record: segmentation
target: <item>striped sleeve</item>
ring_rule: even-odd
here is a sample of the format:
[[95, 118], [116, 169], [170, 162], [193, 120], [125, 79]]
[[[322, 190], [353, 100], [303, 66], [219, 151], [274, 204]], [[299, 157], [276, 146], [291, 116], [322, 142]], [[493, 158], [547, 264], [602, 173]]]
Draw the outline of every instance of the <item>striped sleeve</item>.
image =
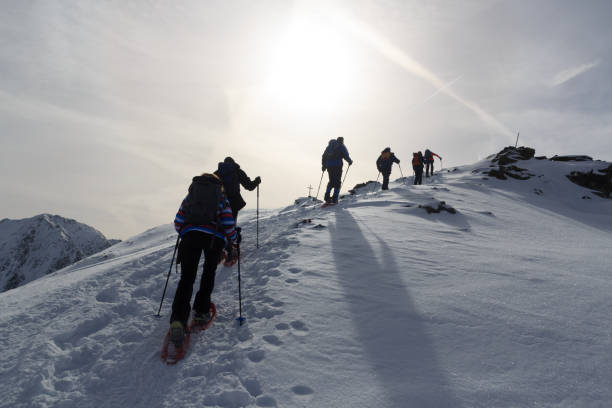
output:
[[220, 203], [219, 218], [224, 235], [228, 241], [233, 243], [236, 241], [237, 235], [235, 227], [235, 221], [233, 217], [231, 208], [229, 202], [225, 196], [223, 196]]
[[184, 205], [187, 197], [186, 196], [184, 200], [183, 200], [177, 213], [174, 220], [174, 226], [176, 231], [180, 233], [180, 232], [184, 225]]

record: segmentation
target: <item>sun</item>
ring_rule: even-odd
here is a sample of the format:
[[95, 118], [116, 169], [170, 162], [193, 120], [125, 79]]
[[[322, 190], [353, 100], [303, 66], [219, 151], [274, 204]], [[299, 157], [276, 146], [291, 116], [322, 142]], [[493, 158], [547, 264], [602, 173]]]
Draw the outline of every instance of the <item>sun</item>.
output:
[[272, 48], [266, 80], [262, 89], [267, 102], [276, 104], [278, 108], [297, 113], [319, 113], [333, 111], [348, 102], [354, 83], [356, 68], [355, 58], [351, 52], [351, 43], [348, 37], [322, 16], [313, 14], [295, 17], [282, 37]]

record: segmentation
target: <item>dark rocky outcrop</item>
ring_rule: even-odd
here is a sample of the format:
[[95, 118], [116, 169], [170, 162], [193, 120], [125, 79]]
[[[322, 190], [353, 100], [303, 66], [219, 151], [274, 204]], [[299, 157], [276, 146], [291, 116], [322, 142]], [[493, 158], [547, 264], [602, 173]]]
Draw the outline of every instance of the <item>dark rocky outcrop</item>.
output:
[[432, 204], [426, 205], [420, 205], [417, 207], [425, 209], [428, 214], [435, 213], [439, 213], [442, 211], [446, 211], [452, 214], [456, 214], [457, 211], [452, 207], [447, 205], [444, 201], [440, 201], [440, 202]]
[[370, 180], [365, 183], [360, 183], [354, 186], [353, 189], [347, 191], [352, 195], [355, 195], [357, 192], [357, 190], [362, 188], [368, 186], [373, 183], [377, 183], [374, 181]]
[[590, 156], [582, 155], [564, 155], [562, 156], [556, 155], [552, 157], [548, 160], [554, 161], [569, 162], [573, 161], [574, 162], [592, 161], [593, 160]]
[[605, 198], [611, 198], [612, 186], [612, 164], [608, 167], [600, 170], [596, 172], [592, 170], [588, 172], [573, 171], [566, 177], [576, 184], [593, 190], [595, 194]]
[[493, 168], [483, 174], [496, 178], [504, 180], [508, 178], [508, 177], [520, 180], [526, 180], [534, 176], [534, 174], [528, 172], [527, 169], [520, 168], [514, 165], [510, 166], [503, 166], [501, 165], [497, 168]]
[[481, 172], [485, 175], [499, 179], [506, 180], [508, 177], [520, 180], [525, 180], [535, 176], [524, 169], [512, 164], [522, 160], [529, 160], [535, 157], [535, 149], [527, 147], [516, 147], [510, 146], [505, 148], [494, 156], [490, 156], [492, 164], [488, 170], [477, 170], [474, 172]]
[[495, 156], [491, 161], [501, 166], [510, 164], [515, 163], [520, 160], [529, 160], [535, 156], [535, 149], [523, 146], [519, 147], [508, 146], [498, 153]]

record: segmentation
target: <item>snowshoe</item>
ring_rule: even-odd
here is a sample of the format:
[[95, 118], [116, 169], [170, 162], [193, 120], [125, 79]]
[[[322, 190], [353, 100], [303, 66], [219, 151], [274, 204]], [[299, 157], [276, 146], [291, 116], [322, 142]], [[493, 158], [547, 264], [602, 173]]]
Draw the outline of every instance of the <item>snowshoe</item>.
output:
[[195, 313], [191, 322], [190, 321], [189, 329], [190, 333], [192, 331], [196, 332], [205, 330], [209, 328], [213, 322], [216, 316], [216, 309], [215, 304], [211, 302], [208, 312], [202, 313]]
[[170, 365], [176, 364], [179, 361], [184, 358], [187, 352], [190, 341], [190, 333], [189, 328], [185, 329], [182, 323], [175, 321], [171, 325], [164, 338], [162, 346], [161, 357], [163, 361]]

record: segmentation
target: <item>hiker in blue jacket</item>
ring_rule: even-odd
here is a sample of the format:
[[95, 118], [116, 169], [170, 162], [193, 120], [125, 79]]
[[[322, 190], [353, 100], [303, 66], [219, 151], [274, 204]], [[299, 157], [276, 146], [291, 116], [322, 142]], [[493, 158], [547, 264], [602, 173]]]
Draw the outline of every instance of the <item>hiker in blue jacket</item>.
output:
[[[345, 160], [349, 163], [349, 167], [353, 162], [345, 146], [343, 137], [337, 137], [339, 138], [330, 140], [326, 149], [322, 156], [322, 171], [327, 170], [329, 178], [324, 198], [326, 203], [337, 203], [341, 186], [341, 180], [343, 169], [343, 160]], [[334, 190], [333, 196], [331, 194], [332, 187]]]

